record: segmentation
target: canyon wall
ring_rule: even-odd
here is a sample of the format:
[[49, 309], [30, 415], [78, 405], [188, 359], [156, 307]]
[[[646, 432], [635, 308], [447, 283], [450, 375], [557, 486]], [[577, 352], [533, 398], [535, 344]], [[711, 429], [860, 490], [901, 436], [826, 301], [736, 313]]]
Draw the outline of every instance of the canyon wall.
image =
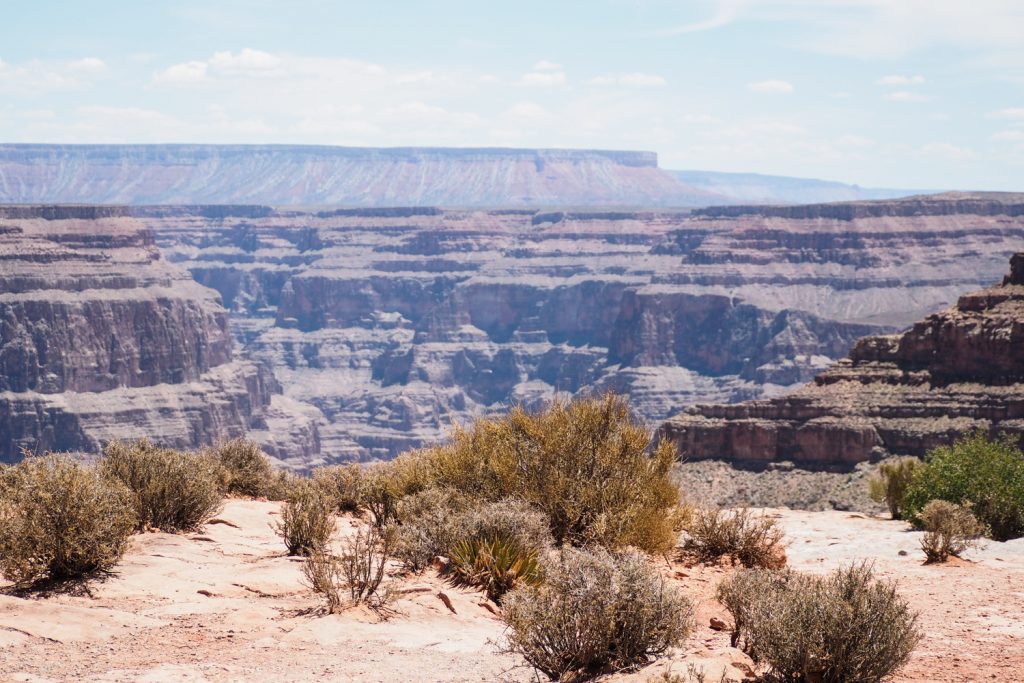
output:
[[443, 436], [454, 421], [503, 410], [514, 400], [534, 405], [558, 392], [568, 395], [612, 389], [628, 392], [637, 415], [656, 425], [686, 406], [704, 402], [729, 403], [785, 394], [813, 378], [864, 336], [895, 332], [999, 277], [1024, 237], [1020, 195], [944, 195], [883, 203], [822, 205], [781, 214], [764, 211], [725, 212], [395, 208], [343, 209], [315, 212], [261, 207], [155, 207], [134, 209], [169, 261], [188, 269], [197, 282], [217, 290], [231, 314], [231, 329], [243, 354], [274, 370], [286, 398], [323, 413], [318, 425], [323, 461], [385, 458]]
[[1024, 436], [1024, 252], [1011, 258], [1011, 272], [999, 285], [962, 296], [953, 308], [929, 316], [902, 334], [869, 337], [859, 340], [848, 356], [816, 377], [812, 384], [784, 397], [731, 405], [697, 405], [672, 418], [660, 428], [659, 437], [675, 442], [681, 455], [689, 460], [716, 459], [761, 463], [787, 461], [816, 466], [850, 466], [862, 461], [896, 455], [923, 456], [931, 449], [977, 428], [995, 435], [1002, 432]]
[[[199, 285], [187, 272], [162, 259], [150, 232], [124, 208], [79, 206], [0, 207], [0, 462], [18, 459], [22, 449], [95, 451], [109, 439], [146, 437], [174, 447], [196, 447], [265, 427], [280, 411], [272, 396], [276, 386], [272, 374], [250, 362], [235, 360], [227, 313], [215, 291]], [[287, 457], [303, 451], [289, 443], [279, 454]]]
[[655, 153], [626, 151], [486, 148], [359, 148], [287, 145], [70, 145], [0, 144], [0, 203], [45, 203], [210, 204], [255, 203], [279, 205], [424, 206], [526, 206], [567, 205], [686, 206], [705, 205], [724, 198], [689, 186], [658, 167]]

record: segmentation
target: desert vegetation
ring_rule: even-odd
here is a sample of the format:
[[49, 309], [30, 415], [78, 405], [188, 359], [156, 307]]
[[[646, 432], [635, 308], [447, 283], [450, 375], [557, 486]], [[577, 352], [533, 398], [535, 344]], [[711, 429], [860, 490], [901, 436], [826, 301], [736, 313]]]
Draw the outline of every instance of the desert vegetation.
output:
[[45, 579], [56, 581], [82, 578], [112, 569], [124, 553], [137, 522], [130, 492], [124, 485], [66, 457], [52, 455], [28, 458], [0, 473], [3, 483], [0, 487], [0, 570], [5, 578], [20, 586], [28, 586]]
[[284, 542], [289, 555], [298, 556], [311, 556], [324, 553], [335, 530], [336, 523], [332, 507], [332, 503], [314, 483], [306, 481], [295, 486], [290, 499], [284, 504], [281, 515], [281, 520], [273, 527]]
[[733, 617], [732, 643], [769, 668], [771, 680], [802, 682], [817, 680], [826, 683], [877, 683], [903, 666], [922, 636], [917, 626], [917, 617], [898, 594], [894, 584], [875, 579], [871, 565], [861, 563], [845, 567], [825, 576], [813, 576], [790, 571], [744, 570], [719, 585], [718, 598]]
[[877, 502], [884, 502], [894, 520], [903, 519], [904, 511], [904, 503], [908, 489], [921, 463], [917, 458], [909, 457], [891, 459], [880, 464], [877, 473], [869, 481], [869, 489], [871, 498]]
[[968, 549], [978, 545], [978, 540], [986, 533], [986, 528], [972, 513], [969, 508], [942, 500], [933, 500], [926, 504], [919, 517], [925, 532], [921, 540], [921, 546], [928, 562], [944, 562], [951, 556], [959, 556]]
[[763, 568], [778, 569], [785, 565], [785, 553], [783, 545], [783, 533], [771, 518], [761, 515], [756, 515], [746, 508], [728, 511], [717, 508], [700, 508], [692, 512], [685, 526], [688, 537], [682, 547], [683, 553], [690, 555], [702, 562], [714, 562], [726, 557], [731, 563], [748, 568]]

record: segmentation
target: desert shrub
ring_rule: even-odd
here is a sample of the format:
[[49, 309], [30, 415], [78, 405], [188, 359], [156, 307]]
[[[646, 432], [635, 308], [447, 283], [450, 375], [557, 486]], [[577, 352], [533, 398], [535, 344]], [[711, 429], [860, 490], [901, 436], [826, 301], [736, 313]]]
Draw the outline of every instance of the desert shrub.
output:
[[264, 495], [271, 501], [287, 501], [292, 499], [309, 481], [306, 477], [299, 476], [287, 470], [280, 469], [272, 473], [267, 482], [267, 487]]
[[316, 551], [311, 554], [303, 565], [303, 575], [310, 588], [316, 593], [323, 596], [327, 606], [328, 613], [332, 614], [340, 611], [343, 604], [342, 596], [343, 582], [342, 568], [339, 558], [325, 551]]
[[497, 536], [459, 541], [451, 551], [451, 571], [457, 583], [482, 588], [490, 599], [499, 602], [506, 593], [520, 585], [535, 586], [541, 582], [542, 574], [537, 550], [525, 547], [515, 540], [505, 536]]
[[426, 474], [439, 486], [457, 489], [481, 500], [520, 499], [545, 514], [556, 543], [578, 546], [598, 545], [610, 548], [633, 546], [652, 552], [668, 551], [675, 543], [674, 512], [679, 495], [669, 476], [676, 457], [674, 446], [664, 441], [649, 454], [650, 433], [632, 419], [624, 398], [609, 394], [602, 397], [568, 402], [556, 401], [542, 411], [531, 413], [519, 406], [502, 418], [477, 420], [469, 429], [457, 429], [451, 442], [419, 455], [427, 461]]
[[224, 491], [234, 494], [251, 497], [265, 496], [270, 488], [273, 476], [273, 471], [270, 461], [256, 442], [239, 438], [224, 443], [210, 449], [210, 455], [220, 463], [222, 469], [221, 484]]
[[719, 599], [729, 610], [737, 626], [734, 638], [754, 660], [768, 665], [776, 681], [820, 681], [824, 683], [876, 683], [904, 666], [921, 637], [916, 625], [917, 617], [897, 593], [894, 584], [876, 580], [869, 565], [861, 564], [842, 568], [827, 576], [811, 576], [791, 572], [743, 571], [719, 586]]
[[552, 680], [589, 678], [604, 671], [634, 667], [680, 643], [692, 628], [692, 604], [637, 552], [614, 553], [600, 548], [590, 553], [566, 548], [561, 563], [546, 568], [544, 584], [517, 588], [503, 597], [504, 619], [508, 627], [507, 651], [523, 656], [529, 664]]
[[904, 457], [882, 462], [879, 466], [877, 474], [869, 479], [869, 492], [872, 499], [886, 504], [893, 519], [898, 520], [903, 518], [904, 499], [911, 483], [915, 472], [922, 463], [919, 459], [911, 457]]
[[218, 462], [206, 454], [186, 452], [156, 447], [146, 439], [135, 442], [112, 441], [105, 449], [99, 468], [105, 475], [121, 481], [130, 489], [139, 529], [154, 528], [166, 531], [191, 531], [197, 529], [218, 511], [222, 504], [222, 495], [219, 487], [220, 467]]
[[377, 463], [363, 470], [359, 487], [359, 506], [370, 512], [375, 526], [382, 528], [388, 524], [397, 520], [398, 503], [405, 497], [431, 487], [433, 483], [429, 474], [430, 462], [418, 450], [400, 454], [395, 460], [384, 463]]
[[310, 556], [324, 551], [335, 529], [335, 521], [332, 502], [324, 496], [321, 490], [309, 481], [305, 481], [294, 489], [291, 497], [283, 507], [280, 521], [274, 525], [275, 532], [283, 539], [289, 555]]
[[387, 563], [393, 558], [396, 544], [396, 534], [393, 526], [382, 528], [371, 525], [364, 529], [360, 527], [354, 535], [347, 537], [339, 560], [341, 573], [348, 588], [352, 604], [366, 603], [375, 608], [382, 608], [390, 598], [389, 591], [380, 591]]
[[705, 508], [692, 511], [688, 530], [689, 536], [682, 549], [703, 562], [713, 562], [727, 556], [733, 564], [738, 563], [747, 568], [780, 568], [786, 562], [782, 543], [783, 533], [772, 518], [762, 515], [755, 515], [748, 509], [744, 508], [732, 511], [726, 511], [716, 508]]
[[360, 505], [360, 487], [362, 480], [362, 468], [357, 464], [340, 465], [318, 468], [313, 473], [313, 480], [333, 502], [336, 511], [352, 513], [358, 512]]
[[905, 497], [906, 511], [911, 519], [920, 525], [920, 514], [930, 500], [943, 500], [961, 505], [969, 505], [974, 515], [989, 528], [992, 538], [1003, 541], [1024, 535], [1024, 454], [1006, 437], [992, 440], [980, 431], [957, 440], [953, 445], [940, 447], [929, 453], [924, 463], [916, 473]]
[[122, 557], [137, 522], [127, 487], [67, 458], [59, 456], [29, 457], [3, 472], [4, 485], [0, 495], [0, 573], [17, 585], [28, 585], [42, 579], [61, 580], [78, 578], [111, 569]]
[[959, 556], [968, 549], [977, 545], [979, 539], [987, 530], [967, 508], [941, 500], [933, 500], [926, 505], [919, 516], [925, 532], [920, 543], [928, 562], [945, 562], [950, 555]]
[[467, 536], [462, 515], [468, 505], [468, 501], [464, 495], [454, 490], [431, 488], [403, 498], [398, 504], [396, 514], [401, 523], [397, 530], [396, 557], [413, 571], [419, 571], [430, 564], [438, 556], [448, 556], [456, 543]]

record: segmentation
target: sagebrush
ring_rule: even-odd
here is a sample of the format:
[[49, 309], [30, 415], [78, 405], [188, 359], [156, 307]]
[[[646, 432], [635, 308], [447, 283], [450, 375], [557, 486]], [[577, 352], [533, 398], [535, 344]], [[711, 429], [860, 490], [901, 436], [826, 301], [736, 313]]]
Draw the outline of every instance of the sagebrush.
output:
[[378, 609], [384, 607], [391, 597], [390, 592], [381, 588], [388, 562], [394, 557], [396, 538], [394, 527], [389, 526], [383, 528], [370, 524], [367, 528], [361, 528], [345, 540], [342, 551], [338, 559], [341, 573], [349, 590], [349, 594], [352, 604], [366, 603], [371, 607]]
[[781, 568], [785, 563], [785, 554], [782, 542], [784, 534], [773, 519], [763, 515], [756, 515], [746, 508], [728, 511], [717, 508], [702, 508], [692, 511], [687, 529], [688, 537], [683, 546], [684, 552], [692, 555], [702, 562], [714, 562], [724, 557], [747, 568]]
[[920, 520], [925, 532], [921, 540], [921, 547], [925, 554], [927, 562], [944, 562], [951, 556], [959, 556], [967, 550], [976, 546], [986, 531], [985, 527], [972, 513], [969, 508], [940, 500], [933, 500], [926, 505], [919, 516]]
[[223, 498], [219, 484], [221, 473], [219, 462], [208, 454], [187, 452], [157, 447], [146, 439], [133, 442], [112, 441], [105, 449], [100, 465], [102, 473], [123, 483], [131, 492], [139, 529], [153, 528], [171, 532], [192, 531], [200, 527], [221, 508]]
[[222, 469], [221, 478], [222, 488], [228, 493], [251, 497], [259, 497], [267, 495], [273, 483], [273, 469], [270, 461], [255, 441], [238, 438], [219, 445], [211, 449], [209, 455], [219, 463]]
[[552, 680], [579, 680], [610, 671], [636, 667], [663, 653], [670, 647], [680, 644], [692, 628], [693, 608], [689, 600], [667, 581], [641, 554], [633, 552], [612, 552], [598, 548], [590, 552], [566, 548], [561, 562], [545, 567], [545, 580], [541, 585], [520, 587], [508, 593], [503, 600], [503, 618], [508, 626], [506, 650], [524, 657], [529, 664]]
[[899, 595], [894, 584], [875, 579], [870, 565], [858, 564], [842, 568], [826, 576], [812, 576], [789, 571], [743, 570], [720, 585], [717, 598], [730, 612], [734, 620], [733, 643], [742, 647], [755, 661], [768, 665], [774, 680], [800, 682], [816, 680], [825, 683], [877, 683], [903, 666], [920, 640], [917, 617]]
[[284, 542], [289, 555], [307, 557], [324, 552], [336, 528], [332, 502], [324, 496], [320, 488], [308, 481], [304, 481], [294, 489], [290, 498], [282, 508], [280, 521], [274, 524], [274, 529]]
[[4, 484], [0, 488], [0, 573], [17, 585], [26, 586], [43, 579], [58, 581], [81, 578], [112, 569], [125, 552], [136, 523], [130, 492], [122, 483], [113, 481], [65, 456], [51, 455], [27, 458], [20, 463], [3, 471]]
[[869, 479], [869, 491], [871, 498], [877, 502], [884, 502], [894, 520], [904, 519], [904, 503], [907, 491], [912, 483], [914, 475], [922, 463], [919, 459], [912, 457], [902, 457], [880, 463], [877, 474]]

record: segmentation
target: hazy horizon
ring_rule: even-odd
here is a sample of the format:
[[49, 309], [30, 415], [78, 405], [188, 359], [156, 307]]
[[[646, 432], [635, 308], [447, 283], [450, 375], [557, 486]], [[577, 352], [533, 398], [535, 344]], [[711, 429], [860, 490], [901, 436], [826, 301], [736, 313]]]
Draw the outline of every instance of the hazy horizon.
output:
[[969, 5], [948, 0], [726, 0], [686, 3], [650, 0], [547, 4], [530, 2], [484, 7], [465, 2], [391, 3], [387, 7], [308, 0], [284, 4], [271, 2], [159, 3], [147, 7], [119, 0], [69, 7], [46, 1], [9, 10], [0, 34], [0, 141], [11, 143], [138, 143], [313, 144], [370, 147], [492, 147], [648, 150], [658, 153], [661, 168], [818, 178], [870, 187], [1023, 190], [1024, 182], [1024, 5], [1006, 0], [980, 0]]

